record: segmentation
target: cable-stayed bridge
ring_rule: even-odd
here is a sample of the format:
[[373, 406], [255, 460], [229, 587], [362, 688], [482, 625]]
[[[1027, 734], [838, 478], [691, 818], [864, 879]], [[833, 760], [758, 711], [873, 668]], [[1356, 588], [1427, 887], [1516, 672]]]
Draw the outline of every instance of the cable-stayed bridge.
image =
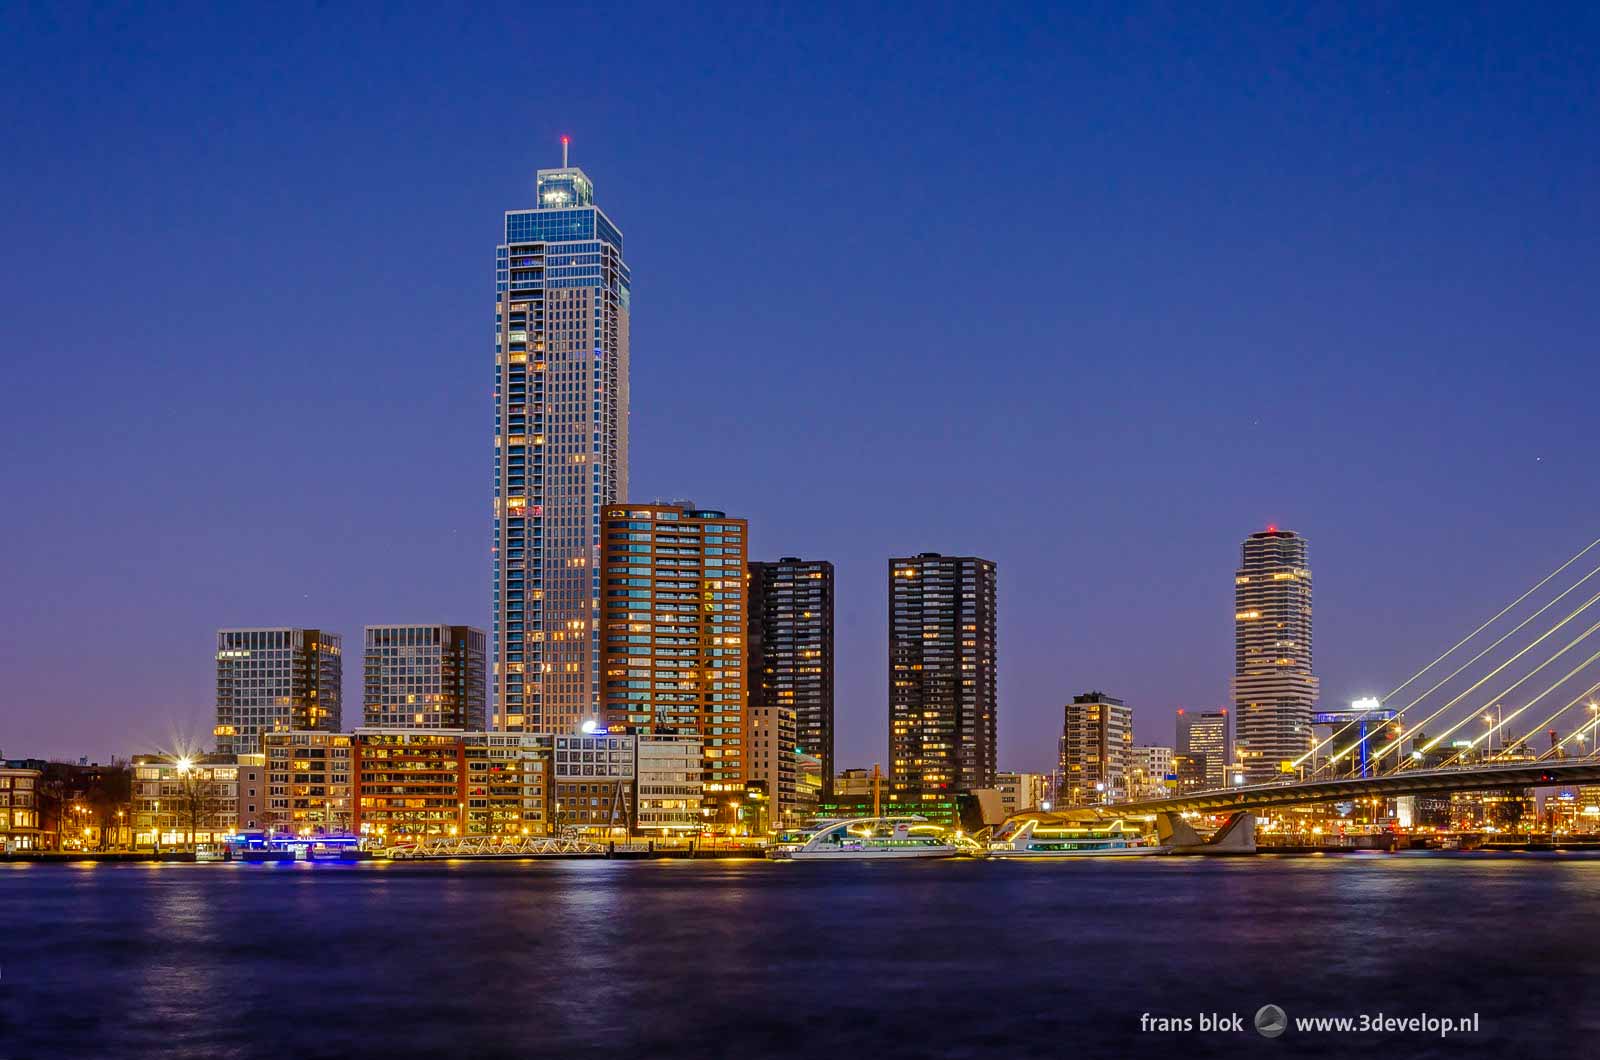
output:
[[1299, 781], [1287, 784], [1259, 785], [1202, 791], [1156, 800], [1147, 800], [1088, 809], [1096, 816], [1104, 814], [1127, 816], [1188, 811], [1215, 814], [1244, 810], [1267, 810], [1314, 803], [1342, 802], [1375, 797], [1448, 795], [1457, 792], [1494, 790], [1572, 784], [1600, 784], [1600, 758], [1590, 757], [1554, 762], [1524, 761], [1401, 771], [1378, 775]]
[[1165, 798], [1087, 808], [1093, 814], [1134, 814], [1193, 810], [1216, 813], [1404, 795], [1427, 795], [1560, 785], [1600, 784], [1600, 582], [1600, 541], [1598, 537], [1390, 691], [1320, 735], [1307, 717], [1303, 722], [1304, 754], [1276, 764], [1282, 781], [1180, 794]]

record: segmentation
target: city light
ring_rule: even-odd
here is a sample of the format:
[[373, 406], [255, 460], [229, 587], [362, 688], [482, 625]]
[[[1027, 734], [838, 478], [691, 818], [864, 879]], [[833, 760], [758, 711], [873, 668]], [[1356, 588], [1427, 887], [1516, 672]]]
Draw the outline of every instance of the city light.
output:
[[[1104, 10], [1069, 19], [984, 10], [668, 14], [585, 8], [493, 18], [353, 19], [321, 10], [207, 20], [133, 8], [80, 20], [36, 4], [16, 44], [12, 310], [22, 447], [11, 465], [21, 724], [0, 727], [0, 906], [20, 1055], [487, 1052], [791, 1055], [1234, 1055], [1275, 1037], [1308, 1054], [1444, 1052], [1423, 1011], [1472, 1026], [1463, 1048], [1580, 1056], [1595, 1016], [1580, 990], [1600, 918], [1582, 886], [1600, 860], [1600, 650], [1600, 587], [1600, 548], [1584, 437], [1594, 434], [1590, 206], [1599, 19], [1523, 8], [1382, 19], [1185, 11], [1182, 23]], [[590, 121], [577, 167], [559, 124]]]

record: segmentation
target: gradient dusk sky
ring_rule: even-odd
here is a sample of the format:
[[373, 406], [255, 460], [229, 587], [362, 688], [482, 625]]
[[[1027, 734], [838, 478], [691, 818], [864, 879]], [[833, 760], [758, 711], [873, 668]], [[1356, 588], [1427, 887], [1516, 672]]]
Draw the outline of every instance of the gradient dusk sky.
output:
[[632, 275], [632, 499], [685, 498], [750, 518], [753, 558], [824, 557], [837, 564], [839, 764], [885, 760], [887, 556], [925, 551], [984, 555], [999, 563], [1001, 767], [1048, 769], [1069, 695], [1100, 688], [1133, 704], [1140, 741], [1171, 742], [1173, 709], [1226, 703], [1232, 664], [1232, 577], [1241, 538], [1271, 521], [1307, 534], [1315, 580], [1317, 667], [1327, 702], [1384, 692], [1597, 534], [1600, 415], [1600, 13], [1592, 6], [1230, 8], [1227, 14], [1127, 5], [573, 6], [371, 11], [333, 5], [145, 10], [12, 5], [0, 18], [5, 107], [3, 345], [4, 646], [0, 653], [0, 751], [7, 757], [132, 755], [211, 729], [214, 632], [220, 625], [310, 625], [344, 633], [347, 727], [360, 722], [360, 627], [374, 622], [489, 622], [494, 252], [504, 209], [531, 206], [533, 170], [558, 164], [562, 133], [624, 234]]

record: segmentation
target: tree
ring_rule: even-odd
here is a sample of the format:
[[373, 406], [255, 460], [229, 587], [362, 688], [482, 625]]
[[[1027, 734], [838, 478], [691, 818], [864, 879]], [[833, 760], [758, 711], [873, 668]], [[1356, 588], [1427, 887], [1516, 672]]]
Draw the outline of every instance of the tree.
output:
[[78, 795], [74, 767], [68, 763], [52, 761], [44, 764], [41, 775], [35, 786], [35, 803], [41, 829], [46, 833], [55, 849], [62, 849], [64, 840], [72, 823], [69, 819], [69, 810]]
[[177, 765], [177, 775], [179, 791], [179, 817], [187, 822], [188, 844], [194, 846], [196, 830], [213, 826], [219, 816], [223, 802], [218, 791], [218, 785], [210, 768], [195, 765], [183, 758]]
[[133, 775], [131, 767], [127, 763], [113, 761], [111, 765], [99, 771], [87, 791], [85, 799], [97, 821], [100, 833], [100, 849], [105, 851], [111, 844], [114, 833], [120, 843], [122, 826], [132, 824], [132, 791]]

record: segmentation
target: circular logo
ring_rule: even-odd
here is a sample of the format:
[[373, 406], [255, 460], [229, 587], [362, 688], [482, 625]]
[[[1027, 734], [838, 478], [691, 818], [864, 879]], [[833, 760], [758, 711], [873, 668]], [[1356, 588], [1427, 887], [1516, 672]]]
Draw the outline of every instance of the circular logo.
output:
[[1287, 1017], [1284, 1009], [1274, 1004], [1269, 1003], [1260, 1007], [1254, 1017], [1254, 1027], [1260, 1035], [1267, 1038], [1275, 1038], [1281, 1036], [1287, 1028]]

